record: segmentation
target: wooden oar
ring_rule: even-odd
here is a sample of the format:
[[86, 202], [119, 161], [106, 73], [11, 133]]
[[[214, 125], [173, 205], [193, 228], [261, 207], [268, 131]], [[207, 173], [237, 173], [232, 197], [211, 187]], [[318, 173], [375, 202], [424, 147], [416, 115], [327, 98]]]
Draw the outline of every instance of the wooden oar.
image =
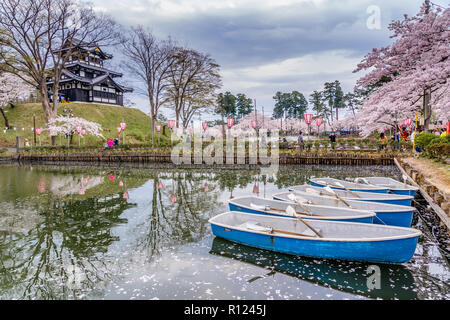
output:
[[274, 232], [286, 234], [298, 236], [307, 237], [316, 237], [314, 236], [308, 235], [296, 233], [285, 231], [284, 230], [272, 229], [272, 232]]
[[287, 213], [290, 214], [298, 219], [304, 224], [318, 236], [318, 237], [322, 238], [322, 235], [311, 226], [305, 221], [300, 217], [295, 215], [295, 211], [292, 207], [288, 206], [286, 210]]
[[343, 188], [347, 191], [354, 195], [355, 196], [359, 198], [360, 198], [362, 197], [346, 187], [342, 185], [341, 186], [328, 183], [327, 184], [327, 185], [337, 188]]
[[353, 207], [346, 201], [341, 197], [332, 189], [328, 187], [324, 188], [330, 193], [335, 196], [335, 197], [341, 201], [350, 208], [353, 209]]
[[303, 210], [305, 210], [306, 213], [311, 216], [314, 215], [300, 202], [302, 201], [295, 200], [295, 203], [299, 205]]

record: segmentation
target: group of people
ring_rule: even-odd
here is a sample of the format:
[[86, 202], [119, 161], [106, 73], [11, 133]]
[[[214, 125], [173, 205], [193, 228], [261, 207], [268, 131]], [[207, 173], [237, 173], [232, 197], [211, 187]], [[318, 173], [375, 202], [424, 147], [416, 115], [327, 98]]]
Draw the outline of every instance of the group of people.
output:
[[109, 148], [118, 147], [119, 145], [119, 140], [120, 139], [116, 138], [114, 140], [111, 138], [109, 138], [105, 144], [104, 149], [105, 150]]

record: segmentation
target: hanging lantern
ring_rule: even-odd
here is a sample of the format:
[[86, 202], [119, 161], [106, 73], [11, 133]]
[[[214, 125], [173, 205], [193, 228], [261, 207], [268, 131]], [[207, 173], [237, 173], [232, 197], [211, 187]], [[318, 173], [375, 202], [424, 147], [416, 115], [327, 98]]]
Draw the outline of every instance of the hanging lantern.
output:
[[157, 125], [156, 128], [157, 132], [160, 132], [161, 130], [161, 125]]
[[177, 201], [177, 195], [175, 194], [171, 194], [170, 198], [170, 202], [172, 203], [176, 203]]
[[121, 129], [124, 131], [126, 128], [126, 123], [125, 122], [121, 122], [120, 125]]
[[408, 127], [412, 125], [413, 120], [410, 118], [408, 118], [404, 120], [404, 125]]
[[81, 131], [81, 135], [85, 136], [87, 133], [86, 129], [83, 128]]
[[323, 122], [323, 119], [321, 118], [316, 118], [316, 121], [315, 119], [317, 127], [320, 127]]
[[227, 121], [228, 128], [230, 128], [234, 125], [235, 119], [233, 118], [228, 118]]
[[203, 122], [202, 125], [203, 130], [205, 131], [207, 129], [208, 125], [208, 123], [207, 122]]
[[36, 128], [36, 133], [37, 135], [41, 135], [42, 131], [43, 131], [42, 128]]
[[304, 118], [307, 125], [310, 125], [311, 124], [313, 115], [311, 114], [304, 114]]
[[257, 121], [256, 120], [252, 120], [251, 123], [252, 128], [255, 129], [256, 129], [257, 125]]
[[175, 120], [168, 120], [168, 125], [170, 129], [173, 129], [175, 124]]

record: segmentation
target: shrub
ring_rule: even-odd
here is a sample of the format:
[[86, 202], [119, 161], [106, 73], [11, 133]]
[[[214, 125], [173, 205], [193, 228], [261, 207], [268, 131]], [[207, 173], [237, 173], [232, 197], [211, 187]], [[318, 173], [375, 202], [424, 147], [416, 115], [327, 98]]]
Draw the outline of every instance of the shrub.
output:
[[423, 149], [427, 149], [426, 148], [430, 143], [433, 140], [437, 138], [439, 138], [439, 136], [437, 136], [431, 133], [421, 133], [415, 136], [415, 145]]

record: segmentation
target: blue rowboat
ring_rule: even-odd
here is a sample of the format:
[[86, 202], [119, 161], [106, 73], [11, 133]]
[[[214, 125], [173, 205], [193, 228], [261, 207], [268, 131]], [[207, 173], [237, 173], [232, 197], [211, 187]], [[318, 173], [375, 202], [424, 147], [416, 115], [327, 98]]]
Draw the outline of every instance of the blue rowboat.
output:
[[355, 192], [360, 192], [381, 193], [388, 193], [390, 189], [387, 187], [373, 186], [365, 184], [355, 183], [343, 180], [336, 179], [332, 178], [315, 178], [310, 180], [310, 185], [318, 187], [325, 187], [329, 186], [333, 189], [350, 191]]
[[[345, 200], [352, 200], [374, 202], [407, 206], [411, 206], [412, 201], [414, 197], [405, 195], [385, 194], [376, 193], [360, 192], [349, 192], [344, 190], [334, 189], [332, 190]], [[304, 191], [308, 188], [314, 189], [321, 192], [323, 195], [334, 196], [333, 193], [328, 192], [325, 188], [320, 187], [316, 187], [309, 185], [302, 185], [298, 186], [294, 186], [287, 189], [290, 191]]]
[[[246, 245], [259, 248], [288, 254], [328, 259], [348, 260], [396, 264], [408, 262], [414, 255], [420, 231], [415, 229], [353, 222], [339, 222], [305, 219], [301, 221], [297, 219], [259, 215], [240, 212], [226, 212], [209, 219], [212, 231], [215, 236]], [[316, 236], [305, 223], [315, 230], [320, 233], [321, 237]]]
[[276, 199], [289, 202], [290, 203], [296, 200], [297, 197], [306, 200], [308, 204], [340, 208], [352, 208], [358, 210], [367, 210], [375, 212], [376, 216], [374, 218], [373, 223], [404, 227], [410, 227], [411, 225], [413, 214], [416, 209], [414, 207], [371, 202], [340, 199], [338, 197], [329, 195], [320, 195], [320, 191], [317, 191], [311, 188], [306, 188], [307, 191], [298, 191], [273, 194], [273, 199]]
[[375, 215], [374, 211], [364, 210], [357, 210], [346, 208], [340, 208], [328, 206], [320, 206], [305, 204], [300, 205], [293, 202], [280, 201], [251, 196], [246, 196], [229, 200], [229, 207], [230, 211], [234, 211], [265, 215], [287, 217], [294, 217], [286, 211], [289, 206], [293, 208], [296, 215], [302, 218], [307, 218], [313, 220], [343, 221], [365, 223], [373, 223]]
[[420, 189], [418, 187], [412, 186], [401, 182], [391, 178], [385, 177], [360, 177], [355, 179], [355, 183], [361, 183], [373, 186], [388, 187], [390, 191], [389, 193], [395, 194], [415, 196], [416, 192]]

